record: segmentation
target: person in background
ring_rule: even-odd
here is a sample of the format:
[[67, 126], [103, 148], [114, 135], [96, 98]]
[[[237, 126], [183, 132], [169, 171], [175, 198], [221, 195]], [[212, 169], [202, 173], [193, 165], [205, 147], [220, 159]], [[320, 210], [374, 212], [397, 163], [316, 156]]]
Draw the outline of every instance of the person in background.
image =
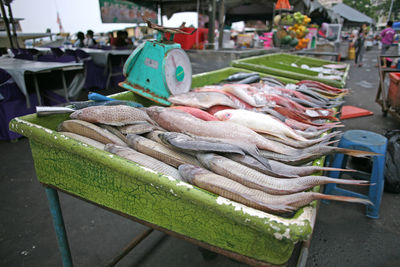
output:
[[363, 55], [365, 51], [365, 41], [368, 31], [366, 24], [363, 24], [358, 31], [353, 39], [352, 44], [355, 48], [355, 64], [359, 66], [360, 68], [362, 65]]
[[114, 41], [115, 43], [115, 39], [113, 33], [114, 32], [108, 32], [108, 39], [107, 44], [109, 45], [113, 45]]
[[74, 47], [78, 47], [80, 48], [84, 47], [84, 41], [85, 37], [83, 32], [78, 32], [77, 35], [77, 39], [74, 44]]
[[[396, 34], [392, 27], [393, 23], [393, 21], [388, 21], [386, 27], [380, 34], [381, 43], [382, 43], [381, 55], [385, 55], [390, 48], [393, 42], [395, 34]], [[387, 61], [385, 57], [383, 60], [383, 67], [387, 67]]]
[[92, 30], [88, 30], [86, 34], [86, 39], [84, 41], [84, 45], [87, 47], [92, 47], [96, 45], [97, 43], [94, 38], [94, 34]]
[[124, 31], [118, 31], [117, 33], [117, 37], [113, 40], [115, 41], [111, 43], [111, 45], [119, 48], [124, 47], [125, 47], [129, 44], [126, 41], [126, 37]]

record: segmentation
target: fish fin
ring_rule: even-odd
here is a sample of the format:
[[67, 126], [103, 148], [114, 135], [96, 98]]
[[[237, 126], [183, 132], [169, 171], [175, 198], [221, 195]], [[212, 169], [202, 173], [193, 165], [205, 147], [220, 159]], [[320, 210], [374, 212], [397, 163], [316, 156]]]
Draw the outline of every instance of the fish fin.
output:
[[330, 200], [340, 201], [347, 202], [364, 204], [365, 205], [369, 205], [373, 206], [373, 204], [370, 200], [366, 199], [359, 198], [353, 197], [342, 196], [332, 195], [319, 194], [315, 196], [317, 199]]
[[322, 167], [318, 170], [325, 171], [334, 171], [349, 172], [357, 172], [357, 170], [351, 169], [344, 169], [338, 168], [326, 167]]
[[374, 152], [357, 150], [343, 148], [337, 147], [332, 147], [335, 153], [340, 153], [348, 155], [355, 157], [361, 157], [374, 156], [378, 156], [382, 155], [382, 154]]

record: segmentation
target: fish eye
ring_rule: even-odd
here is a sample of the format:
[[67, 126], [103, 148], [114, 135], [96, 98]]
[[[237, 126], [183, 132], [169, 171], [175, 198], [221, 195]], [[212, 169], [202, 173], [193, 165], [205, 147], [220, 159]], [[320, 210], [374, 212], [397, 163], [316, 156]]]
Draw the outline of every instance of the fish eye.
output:
[[231, 113], [226, 113], [225, 116], [227, 118], [231, 117]]

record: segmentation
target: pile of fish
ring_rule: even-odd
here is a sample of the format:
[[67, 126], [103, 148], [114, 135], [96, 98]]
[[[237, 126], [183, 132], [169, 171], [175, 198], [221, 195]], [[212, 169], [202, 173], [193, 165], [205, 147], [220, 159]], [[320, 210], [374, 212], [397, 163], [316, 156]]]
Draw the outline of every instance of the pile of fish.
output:
[[[369, 200], [340, 196], [334, 196], [305, 191], [317, 185], [332, 183], [359, 185], [369, 185], [368, 181], [335, 179], [324, 176], [312, 175], [326, 171], [352, 171], [319, 166], [300, 165], [330, 153], [344, 153], [354, 156], [369, 156], [375, 153], [328, 146], [330, 139], [339, 133], [335, 132], [319, 137], [328, 129], [338, 126], [337, 122], [326, 122], [327, 119], [333, 119], [334, 113], [322, 107], [304, 107], [296, 102], [285, 97], [288, 93], [281, 91], [272, 92], [274, 87], [263, 84], [245, 86], [237, 85], [198, 88], [195, 92], [170, 97], [170, 101], [181, 105], [168, 108], [155, 106], [147, 108], [136, 108], [129, 105], [90, 106], [74, 111], [67, 120], [59, 124], [59, 131], [65, 135], [137, 163], [162, 174], [190, 183], [219, 195], [257, 209], [277, 214], [291, 212], [318, 199], [338, 200], [373, 205]], [[291, 110], [307, 122], [298, 122], [303, 127], [295, 127], [296, 123], [286, 123], [290, 119], [283, 116], [275, 107], [281, 107], [285, 110]], [[324, 104], [331, 104], [337, 101], [321, 95], [321, 99], [327, 100]], [[309, 84], [318, 89], [321, 84]], [[310, 95], [307, 100], [317, 102]], [[311, 88], [306, 90], [315, 93]]]

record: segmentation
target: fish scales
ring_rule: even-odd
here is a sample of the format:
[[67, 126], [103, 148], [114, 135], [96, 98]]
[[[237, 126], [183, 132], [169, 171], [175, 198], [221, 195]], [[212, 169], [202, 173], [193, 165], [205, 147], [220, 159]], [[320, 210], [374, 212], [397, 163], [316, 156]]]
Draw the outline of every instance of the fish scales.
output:
[[176, 168], [183, 164], [191, 164], [197, 166], [201, 165], [196, 158], [190, 155], [180, 152], [180, 153], [167, 147], [156, 142], [141, 136], [133, 134], [128, 134], [127, 138], [129, 146], [141, 153], [148, 155]]
[[366, 181], [339, 179], [335, 179], [323, 176], [308, 176], [286, 179], [276, 178], [259, 172], [227, 158], [211, 153], [205, 154], [198, 154], [197, 157], [204, 167], [218, 174], [231, 179], [248, 187], [263, 191], [273, 195], [284, 195], [303, 191], [318, 185], [330, 183], [347, 184], [354, 184], [361, 185], [367, 183]]
[[104, 149], [109, 152], [117, 155], [121, 157], [134, 162], [150, 169], [157, 172], [171, 177], [179, 180], [183, 180], [182, 179], [177, 169], [169, 165], [154, 158], [144, 154], [136, 151], [128, 147], [124, 147], [112, 144], [107, 144]]
[[66, 131], [81, 135], [86, 137], [91, 138], [104, 144], [111, 143], [116, 144], [122, 146], [126, 146], [128, 145], [115, 135], [110, 132], [109, 131], [89, 122], [84, 121], [80, 120], [66, 120], [59, 125], [59, 131]]
[[202, 121], [189, 114], [176, 110], [166, 108], [154, 107], [147, 108], [147, 110], [151, 118], [155, 120], [161, 127], [170, 131], [177, 132], [188, 133], [200, 136], [211, 137], [222, 139], [232, 142], [240, 142], [245, 144], [247, 143], [255, 145], [260, 149], [270, 150], [280, 154], [291, 155], [299, 153], [296, 149], [277, 142], [273, 142], [264, 138], [255, 132], [244, 126], [228, 122], [212, 121]]
[[111, 125], [116, 126], [122, 126], [128, 124], [132, 124], [138, 121], [146, 121], [152, 123], [154, 122], [149, 118], [146, 112], [140, 109], [128, 106], [122, 105], [118, 105], [114, 106], [94, 106], [81, 109], [74, 112], [69, 117], [73, 119], [78, 119], [94, 123], [98, 123]]

